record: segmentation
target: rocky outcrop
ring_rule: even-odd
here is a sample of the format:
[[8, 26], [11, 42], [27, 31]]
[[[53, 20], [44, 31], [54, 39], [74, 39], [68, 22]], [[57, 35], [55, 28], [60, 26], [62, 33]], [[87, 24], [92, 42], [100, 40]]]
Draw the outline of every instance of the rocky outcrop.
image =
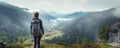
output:
[[111, 26], [112, 31], [109, 32], [109, 43], [112, 45], [116, 45], [114, 46], [119, 45], [120, 45], [120, 23], [117, 23]]

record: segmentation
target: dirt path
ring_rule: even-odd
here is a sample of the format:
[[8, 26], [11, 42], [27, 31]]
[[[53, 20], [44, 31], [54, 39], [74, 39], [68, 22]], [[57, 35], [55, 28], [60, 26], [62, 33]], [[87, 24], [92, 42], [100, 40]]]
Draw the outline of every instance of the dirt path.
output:
[[[29, 47], [24, 47], [27, 48], [34, 48], [34, 43], [33, 45]], [[41, 48], [44, 48], [44, 46], [41, 46]]]
[[33, 46], [35, 45], [33, 44], [32, 46], [28, 47], [24, 47], [27, 48], [35, 48]]

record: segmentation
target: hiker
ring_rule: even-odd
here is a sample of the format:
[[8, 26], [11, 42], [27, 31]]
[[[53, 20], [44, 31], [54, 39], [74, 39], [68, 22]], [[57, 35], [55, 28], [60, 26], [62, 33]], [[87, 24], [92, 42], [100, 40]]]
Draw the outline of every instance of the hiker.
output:
[[31, 22], [30, 32], [31, 36], [32, 34], [34, 38], [34, 48], [36, 48], [37, 43], [38, 44], [38, 48], [40, 48], [40, 43], [41, 39], [44, 34], [44, 29], [43, 28], [42, 21], [43, 20], [39, 19], [39, 13], [37, 12], [35, 12], [33, 18]]

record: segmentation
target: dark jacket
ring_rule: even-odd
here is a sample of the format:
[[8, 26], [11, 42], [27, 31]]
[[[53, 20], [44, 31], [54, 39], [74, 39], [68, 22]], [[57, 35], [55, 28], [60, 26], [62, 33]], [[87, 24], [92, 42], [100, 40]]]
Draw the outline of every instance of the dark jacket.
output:
[[[44, 33], [43, 24], [41, 19], [37, 19], [40, 21], [40, 28], [42, 31], [44, 35]], [[31, 34], [32, 28], [32, 23], [31, 21], [30, 32]], [[35, 19], [37, 18], [33, 18], [33, 20]]]

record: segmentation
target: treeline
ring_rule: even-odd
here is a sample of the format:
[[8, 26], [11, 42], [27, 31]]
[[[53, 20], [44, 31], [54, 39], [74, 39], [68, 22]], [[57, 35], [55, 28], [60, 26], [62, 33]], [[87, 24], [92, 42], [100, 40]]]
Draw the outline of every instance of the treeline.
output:
[[102, 39], [102, 42], [107, 42], [109, 39], [109, 33], [111, 29], [110, 30], [110, 26], [105, 26], [100, 28], [99, 27], [98, 33], [98, 37], [101, 41]]
[[27, 40], [28, 36], [28, 33], [27, 33], [23, 31], [17, 31], [16, 29], [16, 32], [8, 31], [0, 31], [0, 41], [3, 42], [10, 43], [14, 43], [18, 42], [18, 38], [22, 35], [24, 38], [24, 40]]

